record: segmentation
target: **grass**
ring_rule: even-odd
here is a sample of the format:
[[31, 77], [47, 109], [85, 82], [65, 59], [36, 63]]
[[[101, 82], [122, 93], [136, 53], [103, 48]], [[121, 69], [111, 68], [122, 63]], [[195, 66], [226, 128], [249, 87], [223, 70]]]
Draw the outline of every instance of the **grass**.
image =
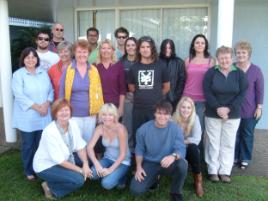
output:
[[[236, 176], [232, 177], [232, 183], [230, 184], [216, 183], [216, 184], [204, 179], [204, 183], [205, 195], [201, 198], [195, 197], [191, 176], [189, 174], [184, 187], [184, 197], [185, 201], [268, 201], [268, 179], [250, 176]], [[19, 152], [15, 150], [6, 153], [0, 156], [0, 201], [40, 201], [45, 200], [40, 184], [41, 184], [41, 180], [37, 180], [36, 182], [28, 182], [23, 174], [20, 156]], [[152, 192], [147, 193], [140, 197], [135, 197], [129, 194], [128, 189], [124, 190], [118, 190], [106, 191], [100, 187], [98, 182], [87, 181], [82, 189], [79, 190], [60, 200], [67, 201], [144, 201], [167, 201], [169, 197], [168, 196], [170, 181], [168, 178], [161, 179], [160, 188]]]

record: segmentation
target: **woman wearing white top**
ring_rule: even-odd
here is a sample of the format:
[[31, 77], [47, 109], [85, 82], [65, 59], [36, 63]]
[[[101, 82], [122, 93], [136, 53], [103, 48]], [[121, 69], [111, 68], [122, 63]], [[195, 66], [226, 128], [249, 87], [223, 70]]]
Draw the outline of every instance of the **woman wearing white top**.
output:
[[198, 115], [196, 113], [194, 101], [189, 97], [183, 96], [180, 100], [176, 108], [176, 110], [173, 116], [173, 120], [182, 128], [184, 135], [184, 141], [187, 147], [186, 150], [186, 159], [189, 163], [191, 165], [194, 179], [195, 191], [197, 196], [202, 197], [204, 193], [202, 185], [201, 163], [200, 156], [200, 151], [198, 147], [199, 143], [200, 143], [202, 131], [201, 132], [201, 127]]
[[[128, 138], [126, 128], [122, 124], [117, 121], [119, 116], [118, 111], [115, 105], [109, 103], [103, 105], [100, 110], [99, 114], [99, 118], [101, 123], [96, 129], [91, 140], [89, 142], [87, 150], [92, 161], [94, 165], [92, 169], [93, 179], [101, 179], [101, 184], [103, 188], [109, 190], [117, 186], [122, 189], [125, 185], [125, 177], [130, 165], [130, 153], [128, 145]], [[103, 137], [102, 138], [102, 143], [105, 148], [104, 157], [100, 160], [97, 159], [94, 152], [94, 148], [99, 138]]]
[[[81, 138], [81, 134], [79, 128], [73, 120], [70, 120], [72, 111], [70, 104], [66, 99], [59, 99], [52, 104], [52, 114], [54, 121], [49, 124], [43, 131], [39, 146], [34, 157], [33, 163], [33, 167], [38, 177], [42, 178], [45, 181], [41, 184], [45, 194], [46, 198], [51, 199], [56, 198], [60, 198], [82, 186], [86, 178], [92, 176], [92, 173], [89, 167], [85, 148], [86, 142]], [[75, 162], [73, 152], [76, 152], [83, 163], [82, 167], [79, 167]]]

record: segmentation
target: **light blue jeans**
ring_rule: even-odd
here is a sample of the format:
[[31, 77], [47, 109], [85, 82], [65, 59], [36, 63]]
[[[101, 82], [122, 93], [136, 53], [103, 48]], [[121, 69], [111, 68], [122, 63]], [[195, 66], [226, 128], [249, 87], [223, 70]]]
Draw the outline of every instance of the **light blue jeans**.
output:
[[[101, 179], [101, 184], [104, 189], [109, 190], [113, 189], [115, 187], [125, 181], [126, 175], [129, 168], [129, 166], [124, 164], [120, 164], [112, 173], [102, 178], [100, 178], [97, 174], [96, 170], [94, 166], [91, 168], [93, 173], [93, 180]], [[108, 168], [113, 165], [114, 161], [111, 160], [107, 158], [102, 158], [99, 162], [102, 166], [104, 168]]]

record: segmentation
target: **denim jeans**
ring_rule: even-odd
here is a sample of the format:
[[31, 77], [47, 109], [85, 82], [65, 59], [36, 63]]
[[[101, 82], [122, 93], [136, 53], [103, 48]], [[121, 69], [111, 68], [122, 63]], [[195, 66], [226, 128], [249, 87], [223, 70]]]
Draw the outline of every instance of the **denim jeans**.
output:
[[150, 187], [157, 181], [158, 175], [167, 175], [172, 177], [172, 181], [170, 191], [171, 194], [181, 194], [182, 196], [183, 190], [183, 186], [187, 175], [187, 171], [188, 165], [186, 160], [184, 159], [181, 159], [177, 160], [173, 163], [167, 168], [165, 168], [161, 167], [160, 163], [155, 162], [145, 161], [143, 162], [142, 167], [145, 171], [146, 175], [142, 181], [140, 182], [135, 179], [135, 177], [132, 178], [130, 186], [130, 190], [132, 194], [136, 195], [140, 195], [144, 193], [149, 190]]
[[83, 175], [79, 173], [72, 170], [67, 169], [59, 165], [57, 165], [42, 171], [40, 173], [36, 173], [38, 177], [39, 177], [47, 182], [49, 188], [52, 193], [56, 198], [60, 198], [72, 192], [81, 187], [84, 183], [84, 179]]
[[195, 105], [196, 112], [199, 118], [202, 131], [203, 134], [204, 131], [204, 122], [205, 106], [205, 102], [201, 102], [197, 101], [196, 100]]
[[252, 154], [254, 141], [254, 130], [256, 125], [258, 121], [254, 118], [242, 118], [240, 124], [237, 134], [236, 139], [235, 158], [235, 160], [239, 161], [250, 162], [252, 158]]
[[32, 175], [34, 174], [33, 165], [33, 158], [37, 149], [39, 145], [40, 137], [41, 139], [42, 130], [36, 130], [38, 131], [28, 132], [20, 131], [22, 139], [21, 150], [21, 154], [24, 170], [25, 174], [28, 176]]
[[[119, 184], [123, 184], [120, 182], [124, 182], [126, 177], [127, 172], [129, 168], [129, 166], [124, 164], [120, 164], [112, 173], [102, 178], [100, 178], [97, 174], [96, 170], [94, 166], [91, 168], [93, 173], [93, 180], [101, 179], [101, 184], [104, 189], [109, 190], [115, 187]], [[102, 158], [99, 162], [102, 166], [104, 168], [108, 168], [113, 165], [114, 161], [111, 160], [107, 158]]]

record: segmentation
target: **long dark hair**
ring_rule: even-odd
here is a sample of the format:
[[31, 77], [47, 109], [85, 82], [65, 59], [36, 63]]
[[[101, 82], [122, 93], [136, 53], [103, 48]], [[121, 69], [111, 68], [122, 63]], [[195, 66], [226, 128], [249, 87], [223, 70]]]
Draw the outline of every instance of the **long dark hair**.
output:
[[126, 48], [126, 46], [127, 42], [131, 40], [132, 41], [136, 44], [136, 58], [137, 56], [137, 39], [134, 37], [130, 37], [126, 39], [124, 46], [124, 51], [125, 53], [121, 59], [122, 60], [128, 59], [127, 58], [128, 54]]
[[199, 38], [199, 37], [204, 39], [205, 41], [205, 45], [204, 56], [205, 58], [209, 58], [210, 57], [210, 53], [208, 52], [209, 44], [207, 38], [202, 34], [197, 34], [197, 36], [196, 34], [192, 40], [189, 51], [189, 59], [191, 60], [196, 56], [196, 52], [194, 48], [194, 44], [197, 38]]
[[159, 55], [161, 59], [165, 59], [167, 58], [166, 55], [166, 48], [167, 44], [170, 44], [171, 50], [171, 55], [170, 57], [171, 59], [176, 57], [176, 54], [175, 45], [172, 39], [166, 39], [162, 41], [160, 48], [160, 55]]
[[40, 64], [40, 60], [35, 48], [31, 47], [28, 47], [26, 48], [21, 52], [20, 59], [19, 63], [20, 67], [25, 67], [25, 65], [24, 61], [25, 57], [26, 57], [32, 52], [34, 56], [35, 57], [37, 58], [37, 62], [36, 66], [37, 68]]
[[152, 52], [151, 58], [154, 62], [155, 61], [158, 59], [157, 49], [154, 41], [150, 36], [143, 36], [138, 40], [137, 51], [137, 60], [140, 61], [141, 61], [140, 47], [143, 42], [147, 42], [150, 44], [151, 54]]

